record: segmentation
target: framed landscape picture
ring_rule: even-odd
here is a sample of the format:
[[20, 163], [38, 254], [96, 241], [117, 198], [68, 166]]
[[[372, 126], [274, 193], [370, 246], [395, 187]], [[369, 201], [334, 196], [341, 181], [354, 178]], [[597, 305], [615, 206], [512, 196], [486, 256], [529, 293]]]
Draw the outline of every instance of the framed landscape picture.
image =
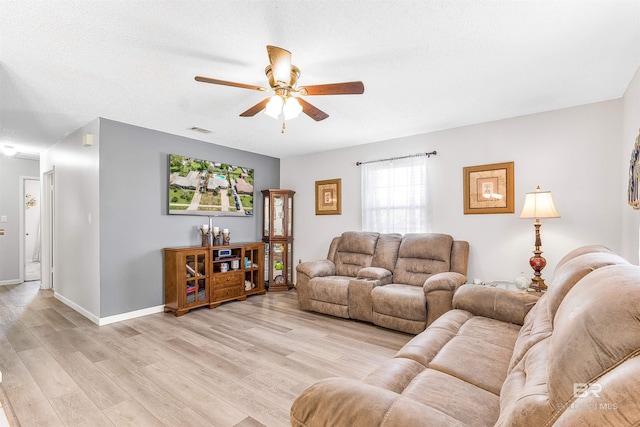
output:
[[514, 162], [509, 162], [505, 163], [500, 163], [467, 167], [463, 167], [463, 180], [464, 214], [483, 214], [506, 213], [514, 213]]
[[315, 207], [316, 215], [341, 215], [341, 179], [333, 179], [329, 180], [315, 181]]
[[224, 216], [253, 216], [253, 192], [254, 170], [250, 168], [207, 160], [198, 159], [180, 155], [170, 154], [168, 158], [169, 162], [168, 213], [181, 215]]

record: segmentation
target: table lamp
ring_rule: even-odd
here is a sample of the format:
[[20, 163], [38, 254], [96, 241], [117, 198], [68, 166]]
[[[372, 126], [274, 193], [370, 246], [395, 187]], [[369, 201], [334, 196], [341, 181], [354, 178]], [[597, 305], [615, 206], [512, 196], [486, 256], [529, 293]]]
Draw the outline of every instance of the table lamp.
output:
[[535, 245], [534, 256], [530, 258], [529, 263], [534, 271], [534, 276], [530, 285], [537, 293], [547, 289], [541, 274], [542, 269], [546, 266], [546, 262], [545, 258], [541, 256], [542, 252], [540, 248], [542, 246], [540, 234], [541, 218], [556, 218], [560, 217], [554, 205], [553, 199], [550, 191], [541, 191], [538, 185], [535, 192], [526, 193], [525, 203], [519, 218], [535, 218]]

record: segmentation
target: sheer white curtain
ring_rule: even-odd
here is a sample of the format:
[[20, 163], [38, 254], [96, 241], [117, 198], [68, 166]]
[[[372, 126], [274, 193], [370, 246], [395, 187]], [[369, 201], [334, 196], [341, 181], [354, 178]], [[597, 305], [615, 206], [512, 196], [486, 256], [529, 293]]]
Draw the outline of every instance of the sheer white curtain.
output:
[[403, 234], [415, 232], [430, 232], [429, 215], [427, 156], [420, 156], [392, 160], [367, 163], [361, 165], [362, 211], [362, 231], [374, 231], [382, 233], [389, 233], [394, 232]]

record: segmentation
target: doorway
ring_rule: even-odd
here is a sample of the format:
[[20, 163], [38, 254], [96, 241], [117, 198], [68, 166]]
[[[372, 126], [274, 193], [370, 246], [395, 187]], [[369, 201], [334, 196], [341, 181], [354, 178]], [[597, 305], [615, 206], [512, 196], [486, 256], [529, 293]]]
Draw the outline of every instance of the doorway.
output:
[[22, 194], [23, 208], [23, 253], [24, 281], [38, 281], [41, 279], [40, 260], [41, 253], [40, 212], [41, 206], [40, 183], [40, 179], [35, 177], [23, 177], [23, 190]]

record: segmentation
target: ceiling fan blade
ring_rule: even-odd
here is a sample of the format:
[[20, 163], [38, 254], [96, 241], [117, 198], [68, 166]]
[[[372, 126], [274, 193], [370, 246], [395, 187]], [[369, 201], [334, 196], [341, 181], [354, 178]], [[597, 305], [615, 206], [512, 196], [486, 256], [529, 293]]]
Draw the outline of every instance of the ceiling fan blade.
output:
[[252, 85], [234, 82], [227, 81], [211, 78], [199, 76], [195, 76], [195, 80], [201, 82], [229, 86], [248, 89], [262, 91], [266, 91], [267, 89], [263, 87]]
[[254, 116], [261, 111], [266, 108], [266, 105], [270, 99], [270, 97], [266, 98], [250, 108], [244, 112], [239, 115], [242, 117], [250, 117]]
[[287, 85], [291, 85], [291, 52], [279, 47], [267, 45], [267, 49], [270, 63], [272, 67], [274, 80], [277, 82], [281, 82]]
[[320, 121], [325, 119], [329, 117], [329, 115], [306, 101], [300, 97], [296, 97], [302, 107], [304, 113], [316, 121]]
[[350, 94], [360, 94], [364, 93], [364, 84], [360, 81], [355, 81], [353, 82], [315, 85], [302, 87], [298, 90], [303, 94], [308, 95], [327, 95]]

